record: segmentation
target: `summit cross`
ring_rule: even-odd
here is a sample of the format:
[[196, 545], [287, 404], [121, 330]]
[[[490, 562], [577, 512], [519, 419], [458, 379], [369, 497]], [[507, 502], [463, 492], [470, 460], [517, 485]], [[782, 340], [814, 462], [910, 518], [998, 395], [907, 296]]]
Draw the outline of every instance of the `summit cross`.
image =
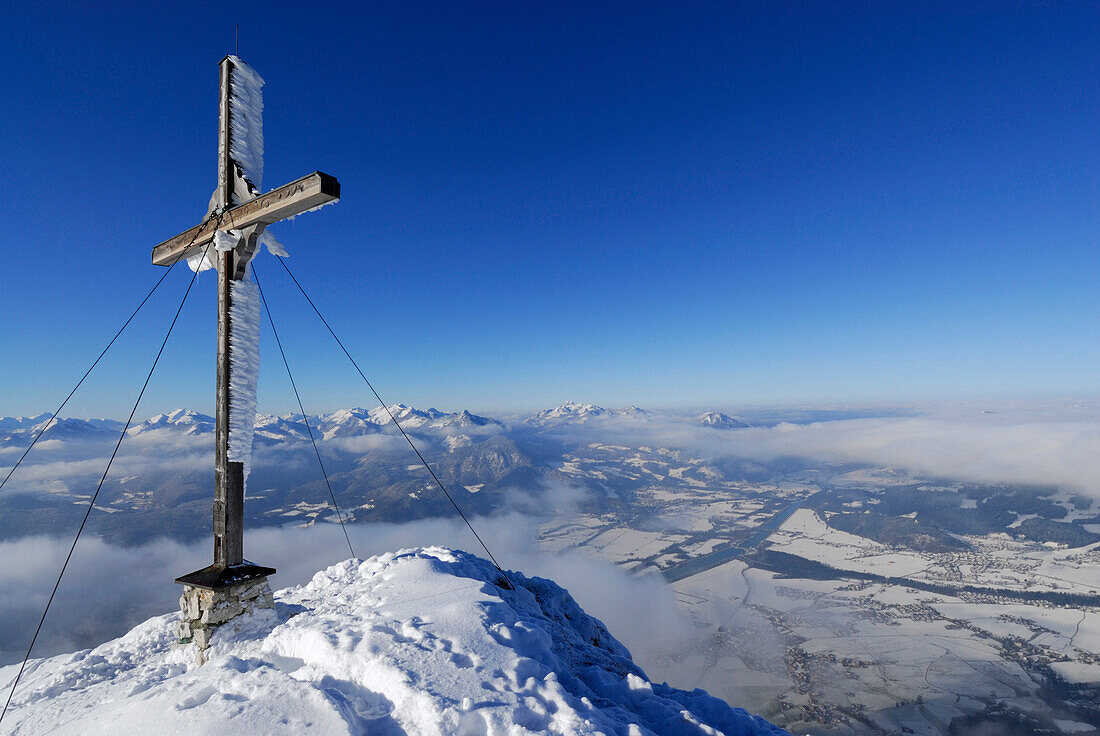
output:
[[[204, 221], [153, 248], [152, 263], [164, 267], [186, 258], [195, 270], [218, 269], [215, 489], [213, 508], [213, 565], [175, 579], [186, 588], [180, 604], [184, 614], [178, 629], [180, 642], [198, 642], [201, 661], [213, 629], [239, 614], [249, 612], [255, 607], [270, 607], [271, 594], [265, 579], [276, 570], [248, 562], [243, 555], [243, 514], [247, 463], [250, 456], [255, 405], [255, 366], [240, 368], [241, 360], [234, 361], [234, 349], [248, 349], [250, 338], [239, 330], [255, 330], [250, 346], [255, 349], [259, 323], [258, 303], [251, 304], [253, 314], [246, 318], [254, 293], [249, 291], [248, 266], [267, 226], [340, 199], [340, 184], [335, 178], [317, 171], [261, 195], [259, 188], [262, 171], [262, 78], [235, 56], [226, 56], [220, 63], [218, 183]], [[232, 375], [235, 365], [244, 377]], [[252, 323], [242, 328], [235, 320]]]

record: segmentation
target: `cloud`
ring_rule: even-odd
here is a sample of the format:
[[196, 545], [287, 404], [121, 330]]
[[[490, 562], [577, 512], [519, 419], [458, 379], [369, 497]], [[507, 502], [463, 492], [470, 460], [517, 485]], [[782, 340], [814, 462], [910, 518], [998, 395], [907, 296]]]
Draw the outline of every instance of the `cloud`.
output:
[[781, 425], [768, 430], [747, 430], [746, 447], [732, 450], [737, 456], [792, 455], [902, 467], [921, 474], [981, 482], [1056, 484], [1100, 495], [1100, 423], [1088, 421], [1068, 422], [1055, 421], [1002, 424], [919, 417], [921, 418], [857, 420], [806, 425]]
[[1016, 407], [1010, 411], [986, 413], [981, 410], [962, 411], [956, 407], [934, 407], [914, 416], [860, 418], [802, 423], [781, 422], [771, 426], [732, 430], [719, 430], [698, 425], [694, 420], [659, 415], [570, 426], [566, 430], [574, 443], [586, 441], [636, 446], [647, 445], [678, 449], [708, 460], [731, 458], [762, 462], [788, 457], [902, 468], [922, 475], [988, 483], [1059, 484], [1100, 498], [1100, 418], [1075, 406], [1046, 408]]
[[[788, 457], [901, 468], [928, 476], [997, 483], [1058, 484], [1100, 497], [1100, 416], [1091, 409], [1072, 406], [1018, 406], [987, 413], [980, 407], [958, 405], [909, 411], [903, 416], [868, 416], [827, 421], [784, 422], [738, 430], [721, 430], [700, 426], [691, 418], [654, 414], [569, 425], [552, 431], [573, 445], [590, 443], [667, 447], [708, 460], [734, 459], [762, 462]], [[474, 521], [504, 567], [554, 579], [570, 590], [589, 612], [605, 621], [655, 678], [663, 672], [653, 657], [692, 633], [661, 579], [635, 577], [608, 563], [574, 553], [550, 554], [537, 550], [538, 522], [550, 509], [560, 518], [574, 515], [592, 496], [580, 487], [554, 484], [538, 495], [520, 491], [506, 496], [501, 515]], [[185, 544], [162, 540], [124, 549], [90, 536], [81, 542], [35, 649], [38, 656], [90, 646], [126, 631], [142, 619], [175, 609], [179, 591], [172, 578], [209, 563], [209, 540]], [[66, 539], [34, 537], [0, 544], [0, 590], [0, 664], [21, 658], [69, 545]], [[275, 588], [306, 582], [314, 572], [349, 555], [338, 526], [322, 524], [308, 528], [267, 528], [250, 532], [245, 540], [249, 558], [279, 568]], [[348, 528], [360, 556], [427, 544], [453, 546], [484, 554], [461, 520], [439, 519], [402, 524], [357, 524]], [[110, 476], [138, 475], [146, 468], [189, 470], [211, 464], [210, 436], [154, 436], [128, 438]], [[42, 488], [40, 483], [98, 477], [105, 459], [77, 459], [85, 449], [103, 455], [102, 444], [43, 447], [42, 461], [22, 467], [17, 478], [24, 487]], [[375, 434], [327, 442], [345, 452], [403, 450], [399, 435]], [[256, 447], [256, 451], [284, 469], [315, 462], [308, 442], [292, 447]], [[676, 517], [662, 520], [675, 526]]]
[[[142, 620], [176, 609], [181, 588], [172, 582], [175, 577], [209, 564], [209, 540], [186, 545], [163, 539], [136, 547], [119, 547], [94, 537], [80, 542], [35, 647], [34, 656], [39, 657], [89, 647], [124, 633]], [[607, 562], [576, 554], [548, 554], [536, 548], [537, 521], [530, 516], [512, 513], [494, 517], [472, 519], [480, 535], [489, 543], [501, 565], [527, 575], [551, 578], [570, 591], [586, 611], [604, 621], [614, 635], [630, 648], [644, 668], [653, 656], [690, 634], [690, 623], [677, 609], [672, 593], [659, 578], [636, 577]], [[69, 541], [52, 537], [33, 537], [0, 544], [0, 587], [5, 593], [0, 600], [0, 665], [22, 658], [68, 549]], [[349, 556], [341, 529], [332, 523], [305, 528], [265, 528], [246, 534], [245, 546], [247, 558], [279, 569], [271, 584], [277, 589], [305, 583], [318, 571]], [[438, 545], [461, 548], [486, 556], [464, 523], [455, 519], [437, 519], [401, 524], [360, 524], [347, 527], [359, 557], [415, 546]]]
[[407, 442], [399, 435], [379, 433], [345, 437], [336, 437], [326, 440], [319, 446], [323, 449], [331, 448], [345, 452], [358, 453], [364, 453], [374, 451], [401, 451], [407, 449]]

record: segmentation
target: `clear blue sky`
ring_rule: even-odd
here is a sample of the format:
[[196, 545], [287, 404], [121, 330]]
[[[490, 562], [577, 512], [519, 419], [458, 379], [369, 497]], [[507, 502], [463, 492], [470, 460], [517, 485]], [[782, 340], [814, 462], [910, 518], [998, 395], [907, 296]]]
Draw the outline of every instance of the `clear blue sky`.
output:
[[[1095, 3], [516, 3], [234, 3], [4, 4], [0, 161], [6, 188], [0, 203], [0, 415], [51, 410], [157, 277], [150, 247], [199, 221], [216, 180], [217, 61], [233, 49], [234, 23], [240, 22], [240, 55], [265, 77], [266, 189], [318, 169], [339, 177], [345, 197], [338, 205], [272, 229], [292, 253], [291, 265], [388, 400], [487, 411], [532, 408], [571, 399], [658, 407], [804, 401], [907, 401], [923, 397], [1096, 392], [1098, 372], [1100, 6]], [[373, 403], [267, 254], [256, 261], [310, 411]], [[214, 375], [214, 277], [202, 274], [139, 416], [181, 405], [211, 411]], [[125, 416], [190, 274], [175, 272], [67, 414]], [[293, 400], [267, 332], [260, 410], [288, 411]]]

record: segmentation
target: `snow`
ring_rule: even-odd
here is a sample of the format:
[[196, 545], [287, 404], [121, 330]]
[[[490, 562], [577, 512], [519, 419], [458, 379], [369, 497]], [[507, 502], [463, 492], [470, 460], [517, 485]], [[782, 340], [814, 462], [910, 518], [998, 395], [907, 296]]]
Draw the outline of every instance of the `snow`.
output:
[[257, 386], [260, 358], [259, 347], [260, 313], [261, 306], [258, 289], [253, 281], [242, 279], [231, 282], [230, 331], [230, 378], [229, 391], [230, 399], [228, 460], [244, 463], [244, 476], [246, 480], [249, 474], [257, 407]]
[[[502, 426], [499, 421], [475, 415], [466, 410], [459, 412], [443, 412], [433, 408], [425, 410], [417, 409], [402, 403], [397, 403], [388, 407], [380, 406], [367, 411], [361, 409], [341, 410], [345, 413], [352, 413], [376, 425], [384, 427], [392, 424], [391, 415], [407, 431], [413, 429], [434, 430], [449, 430], [459, 428], [466, 432], [493, 433]], [[325, 421], [334, 421], [340, 411], [325, 417]]]
[[617, 409], [609, 409], [590, 403], [581, 403], [568, 401], [556, 407], [540, 411], [526, 418], [527, 423], [546, 424], [557, 421], [583, 423], [597, 419], [604, 421], [613, 418], [633, 418], [644, 421], [654, 417], [653, 412], [632, 405]]
[[380, 406], [370, 410], [368, 414], [371, 422], [380, 425], [388, 425], [392, 423], [391, 416], [404, 428], [422, 426], [445, 415], [434, 408], [419, 410], [402, 403], [397, 403], [387, 407]]
[[243, 234], [241, 230], [231, 230], [227, 231], [217, 230], [214, 234], [213, 241], [216, 252], [227, 252], [236, 248], [240, 241]]
[[196, 434], [213, 431], [215, 427], [215, 418], [185, 409], [176, 409], [166, 414], [158, 414], [136, 426], [130, 428], [127, 433], [132, 436], [151, 431], [166, 430], [181, 430], [186, 434]]
[[1095, 730], [1093, 726], [1087, 723], [1069, 720], [1055, 719], [1056, 725], [1064, 732], [1068, 733], [1087, 732], [1091, 732]]
[[186, 257], [186, 261], [189, 267], [193, 271], [201, 272], [216, 268], [216, 257], [209, 247], [202, 251]]
[[568, 419], [583, 420], [589, 417], [599, 417], [609, 415], [608, 410], [594, 404], [567, 401], [557, 407], [541, 411], [531, 416], [530, 421], [542, 421], [554, 419]]
[[742, 428], [746, 428], [749, 426], [738, 419], [717, 411], [708, 411], [697, 417], [698, 422], [705, 426], [727, 429]]
[[257, 194], [262, 190], [263, 160], [263, 127], [262, 123], [263, 101], [261, 88], [265, 82], [257, 72], [236, 56], [230, 56], [231, 65], [230, 80], [230, 158], [239, 165], [244, 176], [253, 186]]
[[16, 417], [0, 417], [0, 430], [27, 429], [34, 427], [51, 418], [50, 412], [46, 412], [33, 417], [26, 417], [22, 416]]
[[1056, 674], [1069, 683], [1073, 684], [1082, 683], [1100, 683], [1100, 664], [1073, 661], [1051, 662], [1051, 668]]
[[258, 240], [259, 244], [266, 246], [268, 252], [275, 256], [286, 258], [290, 257], [283, 244], [271, 233], [270, 229], [265, 228], [260, 234]]
[[[699, 690], [685, 691], [651, 682], [600, 622], [584, 613], [568, 593], [551, 581], [509, 572], [515, 590], [502, 587], [503, 576], [487, 562], [463, 552], [434, 547], [385, 554], [365, 561], [349, 560], [319, 572], [309, 584], [276, 593], [277, 611], [248, 620], [237, 630], [220, 629], [214, 636], [208, 664], [195, 667], [193, 650], [171, 646], [172, 614], [151, 619], [122, 637], [91, 650], [31, 662], [4, 721], [12, 734], [88, 734], [148, 733], [154, 726], [158, 735], [252, 733], [277, 734], [603, 734], [621, 736], [708, 734], [782, 734], [787, 732]], [[17, 667], [0, 668], [0, 687], [8, 687]]]

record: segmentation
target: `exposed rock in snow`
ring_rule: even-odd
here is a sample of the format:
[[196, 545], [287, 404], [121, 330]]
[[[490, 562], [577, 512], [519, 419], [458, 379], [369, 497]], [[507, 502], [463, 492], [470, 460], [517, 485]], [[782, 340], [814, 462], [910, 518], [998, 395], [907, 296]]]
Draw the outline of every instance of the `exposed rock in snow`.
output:
[[453, 427], [460, 428], [485, 427], [499, 427], [504, 426], [497, 420], [491, 419], [473, 414], [466, 409], [458, 413], [444, 413], [444, 415], [429, 425], [432, 428], [436, 428], [440, 429]]
[[445, 436], [444, 443], [448, 450], [452, 452], [459, 448], [467, 447], [471, 446], [472, 441], [469, 435], [463, 434], [453, 434], [446, 437]]
[[[504, 577], [487, 562], [468, 554], [437, 547], [382, 555], [363, 562], [350, 560], [318, 573], [309, 584], [277, 593], [277, 611], [257, 616], [236, 631], [217, 630], [206, 666], [194, 667], [192, 651], [172, 648], [172, 615], [151, 619], [122, 637], [91, 650], [30, 663], [4, 722], [12, 734], [229, 733], [298, 734], [603, 734], [621, 736], [656, 734], [782, 734], [787, 732], [698, 690], [684, 691], [651, 682], [600, 622], [586, 615], [567, 592], [551, 581], [509, 573], [516, 590], [503, 588]], [[9, 686], [17, 667], [0, 668], [0, 688]]]

